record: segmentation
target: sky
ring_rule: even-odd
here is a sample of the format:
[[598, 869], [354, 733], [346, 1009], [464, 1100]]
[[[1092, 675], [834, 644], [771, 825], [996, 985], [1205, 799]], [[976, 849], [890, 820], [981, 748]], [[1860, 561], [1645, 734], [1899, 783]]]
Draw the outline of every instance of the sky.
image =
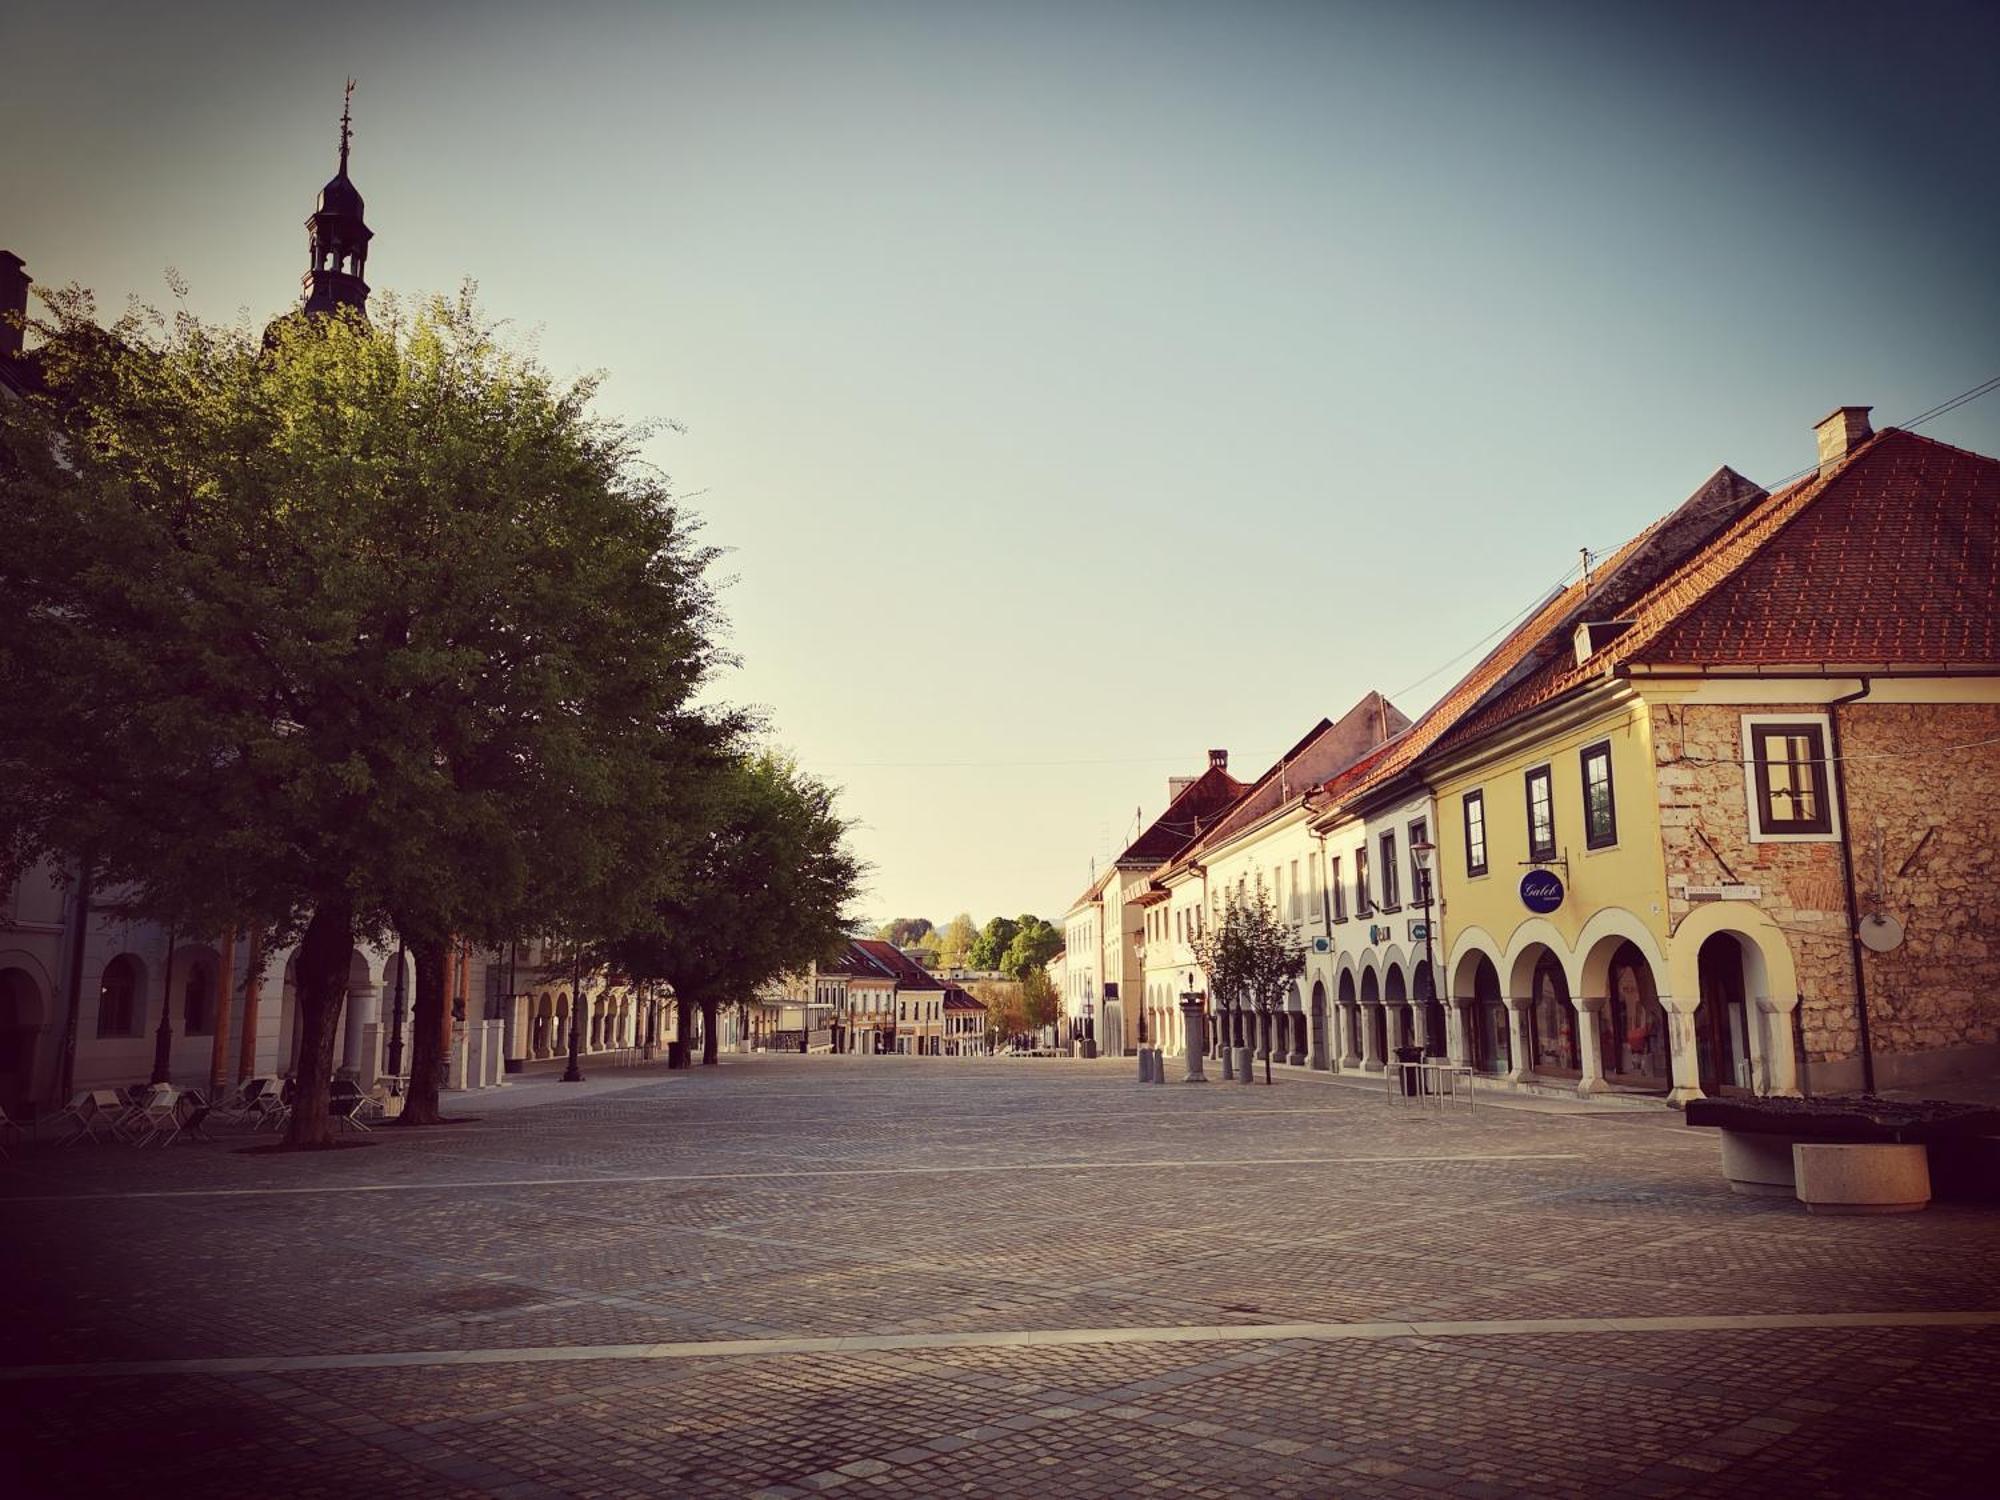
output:
[[[203, 315], [264, 319], [293, 302], [306, 258], [303, 220], [333, 166], [342, 83], [355, 76], [353, 179], [367, 200], [374, 288], [451, 291], [467, 278], [559, 375], [606, 371], [605, 411], [666, 424], [652, 450], [723, 549], [733, 668], [717, 694], [767, 711], [773, 738], [843, 790], [874, 916], [1060, 912], [1213, 746], [1244, 776], [1376, 687], [1413, 717], [1569, 570], [1667, 512], [1724, 462], [1768, 485], [1813, 462], [1812, 424], [1838, 404], [1870, 404], [1888, 426], [2000, 373], [2000, 9], [1987, 4], [996, 4], [124, 5], [13, 0], [0, 14], [0, 238], [38, 280], [164, 304], [170, 267]], [[1936, 438], [2000, 454], [2000, 394], [1924, 426]]]

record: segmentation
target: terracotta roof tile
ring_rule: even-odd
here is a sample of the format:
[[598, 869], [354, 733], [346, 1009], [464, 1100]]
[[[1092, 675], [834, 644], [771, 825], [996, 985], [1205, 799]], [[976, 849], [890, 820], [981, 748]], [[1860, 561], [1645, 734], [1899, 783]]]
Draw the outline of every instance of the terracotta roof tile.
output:
[[1885, 429], [1832, 469], [1789, 486], [1755, 504], [1655, 582], [1623, 612], [1632, 624], [1579, 665], [1567, 640], [1549, 641], [1539, 665], [1454, 730], [1446, 742], [1459, 744], [1607, 673], [1637, 663], [1695, 668], [1886, 665], [1939, 667], [2000, 664], [2000, 461], [1900, 430]]

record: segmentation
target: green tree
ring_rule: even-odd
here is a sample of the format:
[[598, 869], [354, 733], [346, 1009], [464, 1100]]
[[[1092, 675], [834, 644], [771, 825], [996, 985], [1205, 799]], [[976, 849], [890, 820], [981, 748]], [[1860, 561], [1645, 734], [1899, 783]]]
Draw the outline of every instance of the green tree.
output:
[[976, 981], [967, 991], [984, 1006], [986, 1011], [985, 1031], [990, 1046], [998, 1048], [1030, 1029], [1028, 1014], [1023, 999], [1022, 986], [1014, 981]]
[[922, 917], [893, 918], [876, 929], [876, 937], [880, 940], [887, 941], [899, 948], [906, 948], [919, 945], [931, 936], [933, 929], [930, 920]]
[[759, 985], [787, 971], [838, 952], [852, 931], [848, 909], [865, 871], [846, 846], [847, 822], [837, 813], [833, 791], [785, 757], [766, 753], [740, 758], [731, 769], [675, 891], [650, 914], [645, 924], [608, 948], [608, 959], [639, 980], [667, 980], [674, 988], [683, 1040], [691, 1034], [694, 1011], [698, 1008], [704, 1020], [703, 1064], [717, 1062], [717, 1015], [722, 1005], [745, 1002]]
[[999, 969], [1004, 958], [1019, 929], [1019, 923], [1006, 917], [996, 916], [988, 921], [968, 949], [967, 966], [978, 970], [991, 971]]
[[431, 1110], [448, 938], [515, 936], [545, 900], [609, 886], [599, 862], [621, 859], [619, 899], [653, 905], [671, 887], [675, 816], [734, 725], [691, 706], [716, 662], [708, 551], [638, 450], [645, 433], [591, 415], [592, 381], [563, 385], [500, 344], [469, 298], [378, 305], [373, 326], [349, 317], [283, 320], [268, 333], [136, 313], [100, 329], [86, 294], [56, 294], [41, 328], [44, 393], [0, 412], [0, 719], [11, 726], [0, 742], [0, 841], [12, 854], [88, 858], [101, 889], [122, 888], [133, 910], [211, 932], [232, 924], [298, 938], [299, 1093], [288, 1142], [321, 1145], [329, 1135], [325, 1098], [353, 944], [398, 925], [417, 954], [415, 1119]]
[[1038, 1031], [1058, 1023], [1060, 1012], [1060, 997], [1045, 966], [1037, 965], [1026, 970], [1021, 977], [1020, 986], [1023, 1009], [1028, 1029]]
[[[1228, 895], [1215, 919], [1190, 945], [1205, 974], [1218, 1012], [1234, 1009], [1253, 1012], [1263, 1025], [1280, 1005], [1307, 964], [1305, 947], [1292, 927], [1279, 919], [1261, 881], [1241, 899]], [[1266, 1084], [1271, 1082], [1269, 1054], [1266, 1050]]]
[[980, 932], [969, 913], [962, 912], [949, 920], [936, 934], [939, 967], [949, 969], [968, 967], [969, 953]]
[[1008, 946], [999, 959], [998, 967], [1010, 977], [1018, 979], [1033, 971], [1042, 969], [1063, 946], [1063, 936], [1055, 926], [1043, 919], [1025, 914], [1020, 920]]

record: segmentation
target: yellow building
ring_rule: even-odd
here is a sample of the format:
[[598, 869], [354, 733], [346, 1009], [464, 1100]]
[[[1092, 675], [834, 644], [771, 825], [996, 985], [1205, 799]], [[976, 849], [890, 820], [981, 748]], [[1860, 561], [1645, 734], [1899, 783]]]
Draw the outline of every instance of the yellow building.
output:
[[1714, 1092], [1789, 1093], [1919, 1082], [2000, 1064], [2000, 947], [1966, 939], [2000, 883], [2000, 854], [1981, 833], [2000, 817], [2000, 611], [1990, 548], [2000, 493], [2000, 463], [1900, 431], [1871, 432], [1864, 408], [1845, 407], [1820, 424], [1818, 469], [1773, 495], [1724, 469], [1682, 507], [1547, 605], [1515, 638], [1517, 664], [1486, 689], [1418, 763], [1434, 792], [1455, 1056], [1507, 1079], [1658, 1092], [1677, 1102]]

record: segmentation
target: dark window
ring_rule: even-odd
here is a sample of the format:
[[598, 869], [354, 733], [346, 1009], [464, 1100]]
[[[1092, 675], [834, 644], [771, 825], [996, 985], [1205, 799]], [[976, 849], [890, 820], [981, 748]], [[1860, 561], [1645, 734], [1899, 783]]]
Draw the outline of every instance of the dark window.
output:
[[1332, 912], [1332, 919], [1337, 922], [1345, 921], [1347, 917], [1346, 893], [1342, 878], [1341, 860], [1337, 855], [1330, 858], [1329, 888], [1331, 896]]
[[1394, 832], [1387, 832], [1380, 835], [1382, 909], [1389, 910], [1399, 908], [1398, 869], [1396, 853], [1396, 840]]
[[1610, 744], [1608, 739], [1586, 747], [1580, 752], [1587, 847], [1594, 849], [1616, 844], [1617, 836]]
[[1551, 860], [1556, 854], [1551, 770], [1547, 765], [1526, 772], [1526, 793], [1530, 860]]
[[[1418, 845], [1428, 843], [1427, 820], [1418, 819], [1408, 826], [1412, 882], [1411, 887], [1413, 903], [1422, 904], [1429, 900], [1429, 874], [1419, 865], [1415, 851]], [[1432, 856], [1436, 857], [1434, 850]]]
[[183, 991], [184, 1033], [191, 1036], [209, 1034], [213, 1031], [214, 977], [205, 962], [196, 961], [189, 971]]
[[1360, 916], [1368, 915], [1371, 909], [1368, 875], [1367, 852], [1364, 845], [1354, 850], [1355, 882], [1355, 915]]
[[100, 984], [97, 1030], [99, 1036], [126, 1036], [138, 1034], [138, 968], [134, 959], [120, 955], [106, 966]]
[[1469, 875], [1483, 875], [1488, 871], [1483, 795], [1482, 791], [1474, 791], [1465, 795], [1463, 802], [1467, 867]]
[[1760, 828], [1766, 834], [1831, 834], [1831, 811], [1823, 731], [1819, 724], [1769, 723], [1751, 725], [1750, 736]]

